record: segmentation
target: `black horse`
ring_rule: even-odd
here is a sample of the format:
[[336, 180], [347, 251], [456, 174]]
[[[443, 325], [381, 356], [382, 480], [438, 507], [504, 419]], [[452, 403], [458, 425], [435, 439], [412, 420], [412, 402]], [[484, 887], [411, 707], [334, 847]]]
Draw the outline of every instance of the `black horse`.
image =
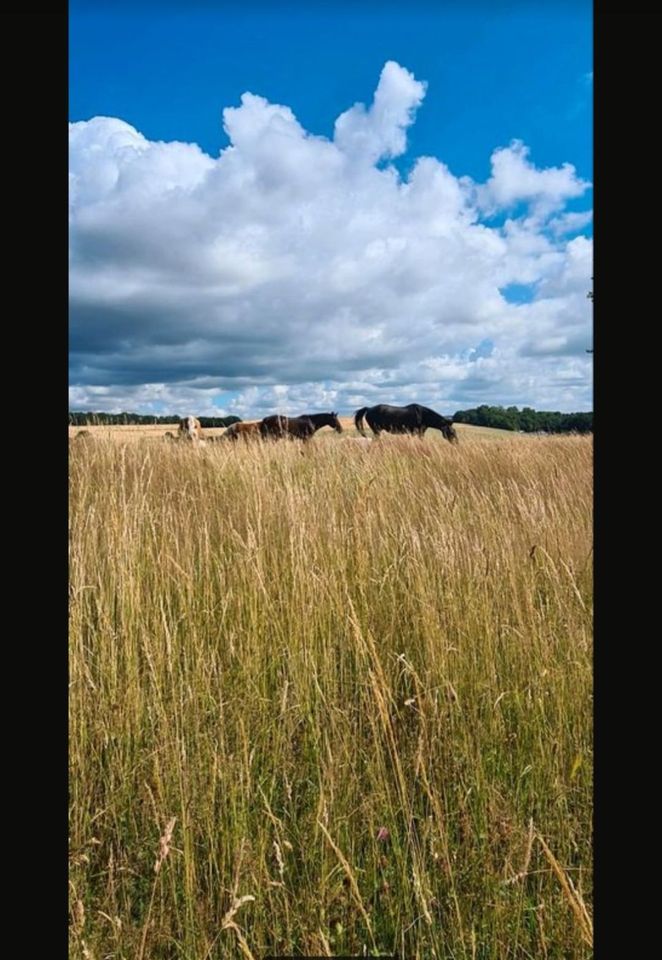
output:
[[417, 434], [421, 438], [427, 428], [435, 428], [441, 431], [447, 441], [457, 443], [458, 439], [456, 431], [451, 420], [426, 407], [413, 403], [403, 407], [381, 404], [371, 407], [365, 407], [356, 411], [354, 419], [355, 425], [360, 434], [365, 435], [362, 424], [364, 416], [373, 433], [378, 436], [380, 432]]
[[260, 431], [263, 439], [288, 437], [305, 441], [310, 439], [316, 431], [325, 426], [330, 426], [338, 432], [343, 431], [336, 412], [327, 413], [311, 414], [292, 418], [280, 415], [275, 415], [264, 418], [260, 424]]

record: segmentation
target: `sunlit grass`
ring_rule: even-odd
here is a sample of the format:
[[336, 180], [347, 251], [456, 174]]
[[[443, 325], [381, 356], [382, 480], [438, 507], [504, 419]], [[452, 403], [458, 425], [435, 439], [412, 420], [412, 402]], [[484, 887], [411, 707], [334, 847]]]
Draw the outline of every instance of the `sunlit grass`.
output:
[[[590, 957], [591, 823], [592, 444], [590, 438], [562, 437], [443, 443], [386, 437], [365, 449], [318, 435], [306, 449], [294, 443], [203, 447], [94, 439], [71, 444], [70, 823], [71, 957], [207, 958], [401, 951], [407, 959]], [[166, 854], [160, 841], [176, 817]]]

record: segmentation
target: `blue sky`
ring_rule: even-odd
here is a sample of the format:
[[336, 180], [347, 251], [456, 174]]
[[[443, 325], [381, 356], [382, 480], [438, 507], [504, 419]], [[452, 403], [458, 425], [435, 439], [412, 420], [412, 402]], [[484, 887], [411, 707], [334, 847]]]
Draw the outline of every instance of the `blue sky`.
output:
[[97, 114], [124, 118], [152, 140], [193, 140], [214, 157], [228, 143], [220, 122], [220, 106], [235, 104], [246, 90], [291, 107], [305, 129], [331, 137], [335, 118], [356, 100], [368, 102], [384, 61], [393, 59], [429, 82], [425, 108], [410, 135], [410, 155], [442, 155], [453, 173], [481, 180], [488, 176], [490, 150], [517, 137], [529, 145], [538, 167], [571, 161], [583, 177], [592, 179], [592, 88], [586, 77], [592, 70], [592, 7], [584, 0], [568, 3], [550, 1], [535, 4], [435, 5], [428, 3], [390, 4], [377, 13], [374, 5], [360, 2], [349, 15], [343, 5], [273, 6], [231, 5], [222, 15], [209, 4], [173, 4], [157, 11], [155, 4], [112, 7], [90, 3], [70, 3], [70, 120], [85, 120]]
[[[406, 123], [406, 149], [383, 154], [372, 173], [391, 165], [405, 183], [420, 157], [434, 157], [454, 176], [485, 185], [491, 175], [493, 151], [519, 141], [526, 145], [528, 162], [539, 172], [572, 164], [577, 181], [592, 181], [592, 10], [587, 2], [439, 5], [424, 3], [349, 6], [341, 4], [279, 6], [190, 4], [93, 4], [70, 2], [70, 121], [106, 117], [124, 121], [150, 142], [196, 144], [214, 160], [231, 144], [222, 124], [222, 109], [238, 107], [245, 91], [290, 108], [304, 132], [333, 142], [335, 120], [359, 101], [369, 108], [385, 63], [392, 61], [426, 86], [423, 99], [411, 93], [415, 120]], [[390, 390], [395, 351], [379, 350], [364, 368], [351, 357], [341, 378], [318, 363], [311, 368], [309, 381], [284, 367], [270, 377], [265, 370], [238, 369], [220, 376], [216, 395], [207, 368], [196, 374], [194, 362], [174, 380], [165, 351], [170, 335], [164, 332], [151, 341], [163, 355], [163, 364], [146, 364], [144, 384], [182, 384], [181, 404], [193, 401], [196, 380], [204, 379], [204, 403], [226, 408], [249, 390], [255, 409], [237, 405], [245, 416], [283, 397], [297, 405], [295, 382], [317, 384], [317, 398], [349, 403], [371, 397], [359, 384]], [[132, 402], [147, 411], [175, 401], [174, 385], [159, 399], [134, 393], [85, 393], [85, 387], [112, 387], [118, 363], [93, 363], [94, 350], [119, 358], [125, 338], [95, 345], [83, 334], [86, 345], [72, 363], [74, 401]], [[563, 343], [545, 328], [550, 348], [576, 360], [559, 389], [555, 409], [591, 407], [591, 373], [580, 354], [590, 343], [590, 316], [584, 313]], [[554, 399], [551, 383], [536, 389], [521, 373], [510, 383], [495, 375], [483, 402], [537, 402]], [[498, 233], [509, 219], [524, 224], [531, 212], [531, 191], [519, 197], [509, 186], [500, 192], [507, 199], [482, 208], [481, 223]], [[507, 303], [529, 306], [553, 280], [544, 273], [551, 256], [538, 251], [541, 270], [532, 282], [521, 283], [528, 270], [498, 287]], [[539, 238], [559, 237], [559, 216], [591, 210], [592, 190], [566, 190], [556, 202], [554, 218], [536, 226]], [[437, 354], [450, 364], [487, 338], [497, 346], [485, 363], [499, 363], [498, 328], [468, 330], [466, 344], [439, 336]], [[481, 388], [463, 390], [455, 372], [456, 390], [431, 398], [466, 405]], [[503, 363], [508, 352], [533, 357], [513, 341], [513, 319], [504, 319]], [[370, 323], [364, 308], [345, 300], [329, 306], [329, 311], [351, 309], [355, 324]], [[586, 216], [572, 231], [565, 220], [565, 242], [593, 236]], [[73, 293], [72, 322], [76, 333], [90, 314], [90, 303], [78, 311]], [[82, 251], [89, 238], [73, 218], [72, 245]], [[522, 317], [522, 330], [538, 315], [550, 326], [549, 306]], [[369, 207], [371, 186], [352, 186]], [[430, 359], [428, 338], [416, 354], [423, 364]], [[114, 228], [105, 221], [94, 230], [95, 245], [102, 229], [115, 236]], [[142, 320], [135, 304], [130, 322], [137, 332]], [[559, 304], [563, 325], [569, 326], [568, 303]], [[100, 153], [87, 150], [84, 161], [89, 167]], [[109, 312], [105, 322], [114, 325], [120, 307]], [[411, 369], [411, 385], [427, 383]], [[424, 386], [414, 392], [422, 401], [430, 398]], [[225, 331], [232, 311], [224, 300]], [[285, 295], [276, 283], [272, 300]], [[478, 306], [472, 321], [479, 327], [481, 310]], [[149, 337], [134, 337], [147, 348]], [[251, 327], [250, 309], [242, 322]], [[96, 371], [86, 384], [85, 371]]]

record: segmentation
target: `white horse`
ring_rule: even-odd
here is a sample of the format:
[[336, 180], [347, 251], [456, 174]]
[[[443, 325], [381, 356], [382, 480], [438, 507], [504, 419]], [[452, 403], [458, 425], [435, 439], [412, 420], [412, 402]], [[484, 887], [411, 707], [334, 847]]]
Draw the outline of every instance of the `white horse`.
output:
[[344, 442], [349, 442], [355, 446], [365, 450], [370, 449], [374, 442], [373, 438], [365, 436], [367, 437], [352, 437], [346, 438]]
[[203, 445], [207, 442], [203, 439], [202, 428], [200, 422], [196, 417], [189, 416], [180, 419], [178, 435], [178, 439], [192, 442], [196, 445]]

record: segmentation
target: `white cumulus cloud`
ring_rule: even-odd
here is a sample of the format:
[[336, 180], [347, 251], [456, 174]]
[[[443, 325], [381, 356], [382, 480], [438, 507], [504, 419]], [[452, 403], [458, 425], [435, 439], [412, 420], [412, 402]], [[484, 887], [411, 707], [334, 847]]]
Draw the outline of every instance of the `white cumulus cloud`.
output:
[[[331, 407], [345, 411], [368, 402], [418, 400], [448, 412], [478, 403], [512, 403], [580, 409], [591, 406], [591, 365], [584, 351], [591, 342], [591, 241], [577, 234], [591, 214], [565, 211], [566, 202], [582, 196], [589, 187], [570, 164], [539, 170], [521, 142], [493, 151], [491, 176], [483, 185], [452, 173], [439, 157], [418, 157], [405, 179], [390, 161], [407, 151], [407, 132], [423, 102], [427, 86], [391, 60], [383, 68], [371, 105], [356, 104], [338, 117], [332, 140], [304, 130], [291, 109], [249, 92], [222, 114], [230, 145], [213, 159], [192, 143], [150, 141], [122, 119], [102, 117], [70, 124], [70, 284], [71, 404], [73, 408], [212, 413], [222, 411], [249, 417], [276, 409], [293, 412]], [[523, 302], [511, 302], [507, 289], [515, 283], [530, 290]], [[490, 218], [501, 210], [511, 217], [496, 227]]]

